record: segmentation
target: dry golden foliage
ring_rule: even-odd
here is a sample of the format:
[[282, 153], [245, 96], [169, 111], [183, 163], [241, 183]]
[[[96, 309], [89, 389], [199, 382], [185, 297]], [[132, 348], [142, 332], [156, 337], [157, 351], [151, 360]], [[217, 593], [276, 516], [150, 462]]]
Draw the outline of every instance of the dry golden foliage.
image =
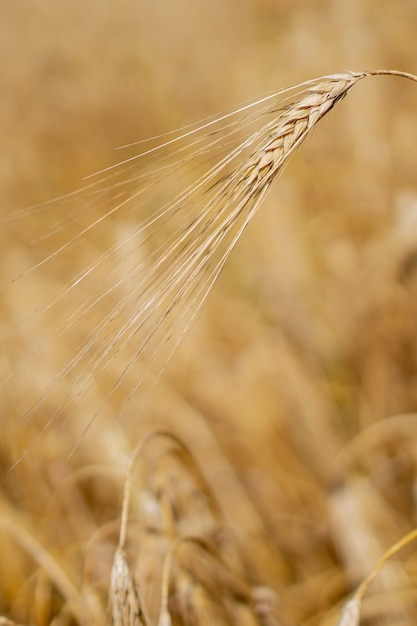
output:
[[[307, 243], [288, 244], [291, 230], [271, 228], [285, 263], [276, 281], [280, 255], [271, 257], [266, 278], [244, 265], [245, 307], [212, 314], [214, 328], [177, 370], [177, 391], [153, 402], [148, 413], [140, 410], [171, 354], [183, 337], [232, 250], [278, 174], [320, 119], [360, 80], [374, 74], [411, 74], [380, 71], [336, 74], [295, 86], [231, 113], [165, 137], [163, 146], [154, 146], [87, 181], [83, 190], [52, 203], [17, 212], [6, 210], [1, 237], [6, 253], [1, 261], [3, 354], [1, 462], [2, 473], [1, 560], [0, 611], [25, 624], [103, 623], [108, 599], [114, 625], [192, 626], [207, 623], [272, 626], [329, 619], [329, 608], [352, 592], [378, 554], [413, 522], [412, 489], [417, 463], [413, 438], [394, 425], [391, 438], [361, 438], [362, 426], [400, 406], [413, 411], [413, 367], [410, 346], [415, 344], [412, 290], [416, 244], [408, 227], [408, 250], [402, 248], [403, 230], [375, 225], [369, 213], [344, 223], [338, 210], [313, 220], [327, 252], [307, 251]], [[380, 579], [393, 585], [392, 598], [370, 616], [373, 623], [395, 606], [397, 586], [415, 581], [413, 567], [406, 562]], [[284, 198], [300, 194], [299, 204], [314, 197], [315, 183], [305, 175]], [[340, 624], [358, 624], [360, 596], [356, 594], [344, 609]], [[154, 422], [177, 434], [152, 435], [131, 455], [138, 434], [155, 429]], [[122, 508], [120, 478], [113, 482], [112, 471], [129, 466]], [[381, 258], [386, 256], [386, 242], [391, 253], [377, 283], [368, 280]], [[328, 159], [326, 179], [336, 179], [333, 160], [342, 155], [324, 151], [321, 156]], [[411, 115], [396, 122], [404, 147], [409, 133]], [[412, 601], [397, 614], [408, 625], [416, 617]], [[263, 304], [247, 306], [257, 289], [265, 289]], [[346, 190], [349, 199], [355, 178], [346, 167]], [[315, 315], [314, 298], [323, 290], [320, 317]], [[116, 415], [123, 426], [108, 439], [103, 433], [113, 429]], [[336, 455], [354, 433], [357, 445]], [[271, 285], [292, 283], [288, 293], [273, 290]], [[355, 313], [343, 319], [350, 300]], [[395, 353], [399, 338], [408, 349]], [[82, 436], [92, 429], [91, 447]], [[356, 284], [347, 300], [340, 295]], [[82, 441], [77, 457], [67, 458]], [[23, 508], [22, 520], [11, 511]], [[413, 207], [413, 194], [403, 201]], [[116, 539], [121, 508], [121, 533]]]
[[[130, 489], [139, 487], [138, 509], [133, 519], [132, 530], [128, 533], [128, 510], [125, 506], [120, 543], [113, 566], [109, 592], [114, 625], [125, 625], [140, 622], [166, 624], [172, 623], [187, 626], [215, 621], [220, 624], [240, 623], [255, 626], [262, 623], [274, 626], [285, 623], [273, 590], [255, 588], [245, 564], [245, 555], [225, 526], [223, 516], [202, 474], [185, 445], [169, 434], [154, 432], [138, 446], [135, 461], [146, 465], [146, 483], [138, 485], [133, 479], [131, 466], [125, 498], [130, 499]], [[124, 548], [126, 542], [131, 561], [135, 564], [137, 587], [130, 570]], [[138, 589], [142, 589], [142, 599], [139, 604]], [[150, 617], [145, 621], [142, 610]], [[155, 596], [161, 599], [155, 604]]]

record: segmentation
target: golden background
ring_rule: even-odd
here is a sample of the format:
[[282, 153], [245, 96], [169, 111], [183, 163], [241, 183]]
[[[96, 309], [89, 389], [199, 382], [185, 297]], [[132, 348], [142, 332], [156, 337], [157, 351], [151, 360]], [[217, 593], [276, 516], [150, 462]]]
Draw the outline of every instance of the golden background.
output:
[[[70, 356], [77, 336], [93, 331], [100, 318], [86, 317], [27, 368], [18, 365], [38, 340], [54, 334], [54, 318], [46, 308], [62, 285], [95, 254], [103, 254], [120, 236], [109, 218], [73, 253], [26, 274], [50, 253], [42, 237], [54, 230], [56, 211], [23, 210], [74, 190], [85, 176], [117, 162], [120, 154], [113, 148], [174, 130], [273, 91], [326, 74], [380, 68], [416, 71], [417, 5], [413, 0], [386, 1], [176, 0], [97, 1], [1, 0], [0, 129], [1, 284], [2, 380], [14, 379], [0, 391], [0, 613], [21, 624], [78, 623], [66, 604], [85, 602], [85, 623], [100, 623], [106, 613], [108, 581], [123, 493], [123, 474], [133, 448], [143, 435], [160, 427], [177, 435], [195, 456], [247, 558], [250, 584], [268, 585], [278, 592], [284, 617], [296, 624], [335, 623], [339, 606], [391, 544], [414, 527], [416, 520], [417, 410], [417, 291], [416, 85], [395, 77], [366, 78], [323, 120], [291, 160], [231, 256], [199, 316], [162, 375], [145, 410], [130, 406], [126, 420], [117, 421], [117, 408], [130, 393], [137, 372], [131, 372], [85, 438], [81, 433], [91, 417], [91, 406], [68, 407], [56, 427], [44, 431], [46, 418], [37, 414], [22, 422], [19, 405], [31, 406], [49, 381], [56, 381], [61, 355]], [[367, 608], [369, 622], [415, 623], [415, 560], [411, 553], [380, 582], [386, 587]], [[66, 384], [63, 378], [46, 395], [50, 411], [58, 406]], [[93, 385], [97, 403], [106, 398], [109, 382], [98, 371]], [[49, 555], [77, 592], [69, 602], [58, 574], [44, 555]], [[73, 235], [70, 226], [52, 242], [63, 246]], [[110, 209], [98, 206], [97, 217]]]

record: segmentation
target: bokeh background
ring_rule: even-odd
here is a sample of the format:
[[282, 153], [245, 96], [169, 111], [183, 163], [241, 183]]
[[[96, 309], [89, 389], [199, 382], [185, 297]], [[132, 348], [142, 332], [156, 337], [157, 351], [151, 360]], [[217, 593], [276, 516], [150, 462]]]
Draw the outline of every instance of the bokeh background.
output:
[[[414, 0], [320, 0], [293, 2], [286, 0], [108, 0], [2, 0], [0, 8], [0, 140], [1, 284], [2, 380], [13, 374], [13, 386], [0, 389], [0, 614], [21, 624], [102, 623], [106, 615], [109, 570], [115, 547], [127, 459], [141, 436], [160, 427], [178, 436], [195, 456], [235, 537], [249, 584], [271, 586], [280, 598], [277, 623], [334, 624], [341, 604], [388, 547], [416, 525], [417, 409], [417, 185], [417, 92], [415, 84], [397, 78], [377, 77], [364, 80], [321, 122], [289, 164], [234, 251], [196, 321], [160, 378], [146, 410], [131, 410], [129, 420], [119, 424], [111, 402], [91, 437], [80, 437], [90, 409], [67, 411], [59, 429], [42, 433], [42, 416], [22, 422], [17, 413], [22, 398], [28, 406], [39, 388], [56, 379], [56, 352], [70, 356], [75, 337], [66, 335], [32, 370], [19, 372], [17, 363], [38, 339], [54, 333], [54, 320], [44, 309], [74, 270], [58, 256], [51, 272], [38, 270], [25, 281], [9, 282], [49, 254], [38, 242], [54, 228], [55, 211], [21, 210], [73, 191], [85, 176], [117, 162], [116, 147], [170, 131], [287, 86], [333, 72], [382, 68], [416, 72], [417, 6]], [[384, 576], [363, 610], [367, 623], [416, 623], [416, 562], [411, 549]], [[84, 267], [92, 250], [104, 253], [116, 236], [110, 219], [77, 250], [74, 267]], [[19, 324], [29, 303], [45, 312], [32, 325]], [[47, 401], [53, 407], [65, 391], [65, 379], [53, 387]], [[143, 592], [151, 606], [158, 603], [158, 583]], [[106, 380], [97, 374], [95, 394], [106, 398]], [[76, 332], [90, 332], [98, 320], [85, 318]], [[131, 381], [118, 390], [119, 399], [129, 395]], [[204, 609], [194, 623], [209, 622]], [[197, 526], [202, 512], [191, 507]], [[97, 216], [111, 208], [99, 206]]]

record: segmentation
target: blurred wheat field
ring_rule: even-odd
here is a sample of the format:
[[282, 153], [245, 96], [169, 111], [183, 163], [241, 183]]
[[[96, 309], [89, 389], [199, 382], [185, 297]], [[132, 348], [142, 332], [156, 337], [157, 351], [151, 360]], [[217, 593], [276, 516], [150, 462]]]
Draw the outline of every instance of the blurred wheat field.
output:
[[[325, 1], [292, 3], [267, 1], [194, 3], [188, 0], [125, 2], [19, 0], [2, 4], [0, 25], [3, 59], [0, 81], [1, 294], [0, 615], [16, 624], [157, 624], [163, 591], [168, 586], [168, 608], [174, 624], [336, 624], [342, 605], [388, 548], [416, 526], [417, 401], [416, 268], [416, 86], [388, 76], [362, 81], [317, 127], [287, 165], [233, 251], [197, 318], [183, 337], [181, 329], [194, 314], [192, 298], [175, 306], [173, 317], [179, 347], [164, 368], [170, 346], [131, 366], [135, 338], [95, 362], [90, 356], [137, 311], [134, 299], [137, 267], [149, 272], [153, 255], [182, 225], [174, 218], [155, 232], [148, 250], [139, 230], [153, 206], [123, 204], [135, 188], [135, 176], [151, 185], [146, 194], [161, 208], [184, 185], [193, 185], [210, 155], [202, 153], [169, 188], [159, 185], [170, 147], [125, 169], [105, 172], [100, 196], [94, 194], [96, 178], [83, 178], [173, 138], [167, 133], [281, 89], [328, 73], [386, 67], [414, 72], [417, 7], [409, 0], [394, 3]], [[415, 624], [416, 563], [412, 545], [384, 567], [362, 605], [363, 624]], [[169, 433], [148, 438], [134, 465], [126, 540], [115, 564], [126, 470], [136, 444], [155, 430]], [[87, 346], [72, 377], [69, 365], [80, 346]], [[159, 136], [155, 139], [114, 152], [113, 148]], [[92, 268], [81, 286], [70, 281]], [[79, 195], [64, 196], [81, 186], [91, 186]], [[109, 585], [116, 571], [126, 579]], [[132, 608], [120, 601], [127, 589]], [[236, 127], [242, 142], [249, 129]], [[124, 175], [132, 176], [132, 186], [123, 184]], [[130, 210], [113, 212], [118, 203]]]

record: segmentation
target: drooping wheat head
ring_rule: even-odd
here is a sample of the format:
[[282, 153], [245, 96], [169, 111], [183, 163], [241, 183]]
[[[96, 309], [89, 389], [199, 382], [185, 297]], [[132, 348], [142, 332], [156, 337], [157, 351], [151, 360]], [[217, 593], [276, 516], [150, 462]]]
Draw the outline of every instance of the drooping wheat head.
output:
[[[1, 388], [9, 390], [25, 373], [29, 379], [46, 353], [56, 364], [54, 377], [38, 371], [39, 384], [33, 395], [16, 406], [16, 412], [26, 420], [37, 414], [44, 430], [54, 424], [62, 426], [68, 412], [82, 414], [79, 436], [88, 430], [109, 401], [116, 401], [115, 411], [120, 416], [127, 410], [131, 397], [140, 391], [145, 379], [152, 385], [196, 314], [234, 246], [279, 172], [297, 148], [319, 121], [366, 74], [352, 72], [323, 78], [297, 87], [295, 95], [281, 103], [283, 92], [204, 124], [103, 172], [78, 193], [32, 210], [33, 215], [49, 213], [56, 226], [33, 243], [35, 258], [23, 259], [27, 266], [4, 287], [4, 293], [27, 289], [36, 272], [49, 273], [51, 286], [56, 283], [55, 264], [73, 266], [63, 286], [49, 294], [36, 294], [24, 313], [19, 312], [11, 327], [2, 337], [7, 349], [30, 333], [39, 338], [4, 377]], [[108, 221], [113, 221], [116, 242], [109, 242], [107, 250], [98, 249], [96, 256], [73, 263], [85, 239], [94, 238]], [[97, 378], [106, 379], [105, 399], [97, 400]], [[127, 397], [118, 398], [118, 391], [123, 381], [131, 390]], [[46, 334], [43, 328], [49, 318], [54, 319], [55, 332]], [[27, 216], [28, 211], [9, 216], [12, 224]], [[69, 344], [71, 352], [62, 350], [55, 356], [58, 345]], [[112, 207], [102, 215], [96, 211], [110, 202]], [[159, 196], [165, 184], [171, 197]], [[242, 132], [251, 132], [242, 142]], [[60, 389], [59, 401], [52, 401]]]
[[[238, 111], [207, 122], [102, 172], [79, 192], [55, 202], [12, 215], [3, 223], [14, 225], [42, 214], [50, 218], [51, 229], [35, 238], [32, 249], [21, 254], [15, 275], [5, 266], [6, 283], [1, 291], [10, 307], [10, 326], [2, 334], [5, 352], [17, 347], [18, 360], [6, 371], [2, 381], [2, 409], [24, 421], [37, 417], [42, 435], [51, 427], [75, 423], [80, 438], [93, 426], [99, 414], [112, 424], [129, 411], [134, 396], [142, 404], [142, 389], [155, 384], [165, 364], [187, 330], [236, 243], [280, 171], [318, 122], [364, 77], [384, 72], [350, 72], [321, 78], [268, 97]], [[165, 581], [162, 621], [167, 621], [170, 609], [179, 623], [192, 624], [215, 618], [220, 624], [238, 621], [274, 623], [274, 611], [258, 611], [267, 596], [258, 595], [238, 549], [230, 565], [222, 551], [221, 542], [216, 543], [220, 528], [219, 520], [208, 505], [209, 495], [192, 473], [192, 488], [183, 473], [159, 466], [151, 470], [147, 494], [149, 507], [139, 508], [139, 533], [126, 552], [129, 488], [126, 492], [121, 539], [113, 566], [111, 602], [114, 624], [141, 624], [156, 620], [160, 604], [156, 594]], [[50, 281], [43, 294], [31, 291], [23, 312], [18, 306], [37, 272], [44, 272]], [[83, 242], [95, 238], [110, 221], [113, 237], [83, 253]], [[35, 380], [25, 397], [18, 393], [19, 376]], [[356, 620], [359, 612], [351, 604], [342, 619]], [[55, 367], [42, 367], [46, 353]], [[58, 259], [65, 276], [56, 274], [55, 264]], [[130, 560], [139, 562], [135, 577]], [[136, 582], [142, 572], [144, 583]], [[47, 330], [52, 319], [54, 331]], [[140, 415], [135, 401], [135, 415]]]

